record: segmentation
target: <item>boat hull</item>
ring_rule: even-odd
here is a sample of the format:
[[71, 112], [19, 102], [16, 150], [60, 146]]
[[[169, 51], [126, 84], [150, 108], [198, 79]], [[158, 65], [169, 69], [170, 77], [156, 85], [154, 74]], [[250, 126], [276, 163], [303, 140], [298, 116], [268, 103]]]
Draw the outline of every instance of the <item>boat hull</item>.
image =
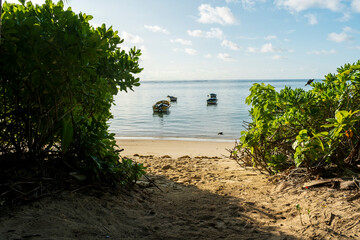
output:
[[177, 97], [172, 96], [168, 96], [169, 101], [172, 102], [176, 102], [177, 101]]
[[217, 104], [217, 99], [208, 99], [207, 102], [208, 105], [213, 105]]
[[217, 95], [215, 93], [211, 93], [208, 95], [207, 104], [209, 105], [213, 105], [217, 104]]
[[160, 100], [162, 101], [159, 101], [152, 106], [154, 112], [161, 113], [170, 111], [169, 110], [170, 106], [171, 106], [169, 101], [165, 100]]

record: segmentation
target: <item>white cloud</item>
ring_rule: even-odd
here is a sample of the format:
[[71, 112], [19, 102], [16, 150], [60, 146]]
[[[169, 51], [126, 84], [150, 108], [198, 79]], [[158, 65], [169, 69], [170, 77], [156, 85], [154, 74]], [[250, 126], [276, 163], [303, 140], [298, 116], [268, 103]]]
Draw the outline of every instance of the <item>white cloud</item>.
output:
[[267, 43], [262, 46], [260, 51], [263, 53], [278, 52], [282, 52], [282, 50], [274, 47], [271, 43]]
[[360, 0], [353, 0], [351, 4], [352, 10], [354, 10], [356, 12], [360, 13]]
[[316, 55], [324, 55], [335, 54], [336, 52], [336, 50], [332, 49], [330, 50], [316, 50], [308, 52], [307, 53], [307, 54]]
[[351, 19], [351, 14], [347, 12], [343, 12], [343, 16], [341, 18], [337, 19], [337, 20], [341, 22], [345, 22], [349, 21], [350, 17]]
[[308, 14], [304, 15], [304, 17], [308, 18], [308, 23], [312, 25], [318, 24], [318, 21], [316, 15], [312, 14]]
[[280, 60], [287, 59], [287, 57], [279, 55], [275, 55], [271, 58], [274, 60]]
[[224, 39], [221, 44], [221, 46], [227, 47], [233, 50], [240, 50], [240, 47], [235, 43], [231, 41]]
[[256, 48], [252, 47], [248, 47], [247, 50], [247, 52], [254, 53], [256, 52]]
[[270, 35], [263, 38], [266, 40], [268, 40], [268, 41], [277, 39], [278, 38], [274, 35]]
[[187, 30], [188, 35], [192, 36], [193, 37], [204, 37], [204, 32], [201, 30], [196, 30], [190, 31], [192, 30]]
[[196, 55], [197, 53], [198, 52], [194, 49], [188, 48], [183, 49], [181, 48], [173, 48], [172, 51], [177, 53], [178, 52], [184, 52], [188, 54], [189, 55]]
[[171, 38], [170, 42], [175, 43], [179, 43], [183, 45], [192, 45], [192, 42], [189, 40], [185, 40], [181, 38], [178, 38], [174, 40], [172, 39]]
[[332, 11], [338, 11], [343, 8], [342, 1], [340, 0], [275, 0], [275, 4], [279, 7], [283, 7], [288, 10], [298, 12], [312, 8], [321, 8], [328, 9]]
[[196, 55], [197, 51], [195, 49], [187, 48], [186, 47], [185, 51], [187, 54], [192, 55]]
[[217, 28], [211, 28], [210, 31], [206, 32], [206, 37], [209, 38], [219, 38], [219, 39], [223, 38], [223, 31], [221, 29]]
[[141, 53], [140, 60], [147, 60], [151, 58], [149, 52], [145, 46], [143, 45], [138, 48], [139, 49], [141, 50]]
[[141, 37], [134, 35], [131, 34], [125, 31], [122, 32], [120, 37], [123, 38], [125, 43], [132, 43], [134, 44], [144, 42], [144, 41]]
[[359, 31], [350, 27], [347, 26], [343, 28], [344, 33], [345, 32], [354, 33], [360, 33]]
[[207, 4], [203, 4], [198, 7], [200, 17], [198, 20], [199, 22], [204, 23], [218, 23], [223, 25], [230, 24], [235, 24], [236, 20], [230, 9], [226, 7], [216, 7], [214, 8], [210, 6], [212, 5]]
[[211, 54], [207, 54], [203, 56], [206, 58], [212, 58], [212, 55]]
[[218, 58], [223, 60], [224, 61], [232, 61], [233, 60], [231, 56], [229, 54], [225, 53], [219, 53], [217, 56]]
[[228, 3], [237, 3], [239, 1], [237, 0], [225, 0], [227, 4]]
[[192, 30], [194, 31], [189, 30], [187, 31], [188, 35], [192, 36], [193, 37], [198, 37], [215, 38], [222, 39], [223, 37], [223, 31], [221, 29], [217, 28], [211, 28], [210, 31], [205, 32], [201, 30]]
[[343, 28], [343, 31], [346, 32], [353, 32], [354, 30], [350, 27], [347, 26]]
[[247, 52], [252, 53], [281, 53], [286, 52], [291, 53], [295, 51], [290, 49], [290, 50], [279, 48], [273, 46], [272, 43], [265, 43], [267, 44], [263, 44], [260, 48], [253, 47], [249, 47], [247, 48]]
[[247, 10], [251, 11], [255, 10], [255, 1], [253, 0], [241, 0], [243, 8]]
[[[256, 10], [255, 6], [257, 2], [265, 2], [268, 0], [241, 0], [242, 7], [246, 10], [250, 11], [254, 11]], [[226, 0], [227, 3], [234, 2], [236, 3], [240, 1], [238, 0]]]
[[166, 29], [159, 27], [161, 26], [153, 25], [144, 25], [145, 28], [153, 32], [160, 32], [165, 34], [169, 34], [169, 33]]
[[329, 34], [328, 35], [328, 39], [335, 42], [339, 43], [347, 41], [349, 41], [353, 38], [344, 32], [338, 34], [333, 32]]

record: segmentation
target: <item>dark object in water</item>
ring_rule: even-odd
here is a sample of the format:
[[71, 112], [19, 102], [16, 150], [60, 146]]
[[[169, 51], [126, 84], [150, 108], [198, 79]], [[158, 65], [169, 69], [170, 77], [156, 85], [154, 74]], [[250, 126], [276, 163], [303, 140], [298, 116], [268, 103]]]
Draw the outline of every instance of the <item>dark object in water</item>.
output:
[[170, 101], [172, 102], [176, 102], [177, 101], [177, 97], [168, 95], [169, 96], [167, 96]]
[[218, 135], [223, 135], [223, 132], [219, 132]]
[[212, 93], [211, 92], [208, 96], [209, 98], [207, 99], [207, 103], [208, 105], [213, 104], [217, 104], [217, 99], [218, 101], [216, 94]]
[[315, 79], [309, 79], [307, 83], [304, 85], [306, 86], [311, 84], [314, 80]]
[[169, 110], [170, 106], [171, 106], [169, 101], [165, 100], [160, 100], [162, 101], [155, 102], [157, 103], [152, 106], [154, 112], [163, 113], [163, 112], [167, 112]]

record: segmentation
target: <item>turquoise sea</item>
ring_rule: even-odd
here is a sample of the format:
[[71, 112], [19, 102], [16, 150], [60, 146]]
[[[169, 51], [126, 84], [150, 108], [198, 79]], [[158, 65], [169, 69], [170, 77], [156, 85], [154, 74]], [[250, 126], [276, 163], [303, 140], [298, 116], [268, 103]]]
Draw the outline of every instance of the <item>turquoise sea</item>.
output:
[[[119, 92], [115, 99], [116, 105], [111, 108], [114, 117], [109, 123], [111, 132], [115, 133], [117, 138], [168, 139], [175, 139], [233, 141], [240, 137], [240, 133], [244, 128], [244, 121], [250, 121], [249, 112], [251, 106], [245, 105], [245, 100], [249, 93], [250, 87], [255, 83], [263, 83], [272, 85], [278, 91], [286, 86], [290, 86], [293, 88], [299, 88], [310, 89], [310, 86], [304, 86], [308, 79], [284, 80], [209, 80], [187, 81], [145, 81], [141, 82], [141, 86], [134, 88], [134, 91], [123, 92]], [[159, 100], [167, 99], [167, 95], [172, 95], [178, 97], [177, 102], [171, 104], [169, 113], [165, 114], [153, 114], [152, 105]], [[218, 98], [218, 105], [208, 105], [206, 101], [208, 93], [216, 93]], [[220, 131], [224, 135], [217, 135]]]

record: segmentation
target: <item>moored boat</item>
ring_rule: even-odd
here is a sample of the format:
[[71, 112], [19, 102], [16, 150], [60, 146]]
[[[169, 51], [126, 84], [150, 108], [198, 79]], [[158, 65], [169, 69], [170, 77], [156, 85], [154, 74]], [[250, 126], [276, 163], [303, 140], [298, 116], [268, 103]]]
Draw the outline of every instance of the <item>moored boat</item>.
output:
[[175, 102], [177, 101], [177, 97], [168, 95], [167, 98], [170, 100], [168, 101]]
[[217, 100], [217, 95], [215, 93], [211, 93], [208, 95], [207, 104], [209, 105], [213, 104], [217, 104], [218, 98]]
[[169, 101], [167, 100], [163, 100], [156, 102], [152, 107], [154, 112], [167, 112], [169, 110], [170, 106], [171, 106]]

